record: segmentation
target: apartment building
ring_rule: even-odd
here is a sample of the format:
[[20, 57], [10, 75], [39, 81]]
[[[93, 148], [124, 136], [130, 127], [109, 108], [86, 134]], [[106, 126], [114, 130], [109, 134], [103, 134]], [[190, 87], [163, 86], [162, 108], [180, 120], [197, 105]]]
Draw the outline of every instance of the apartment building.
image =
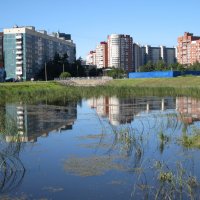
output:
[[176, 48], [172, 47], [173, 48], [164, 47], [166, 46], [153, 47], [149, 45], [141, 46], [138, 44], [133, 43], [133, 65], [135, 70], [133, 70], [137, 72], [140, 70], [139, 67], [145, 65], [149, 61], [153, 62], [154, 64], [158, 62], [159, 60], [163, 60], [166, 64], [167, 65], [174, 64], [176, 61]]
[[190, 65], [196, 62], [200, 62], [200, 36], [193, 36], [193, 34], [188, 32], [185, 32], [183, 36], [178, 37], [177, 55], [178, 62], [181, 64], [188, 65]]
[[112, 34], [108, 36], [108, 66], [111, 67], [122, 69], [128, 72], [134, 71], [133, 70], [133, 40], [131, 36], [130, 35], [116, 34]]
[[138, 72], [141, 69], [138, 67], [145, 65], [149, 61], [156, 63], [160, 60], [162, 60], [168, 65], [176, 63], [176, 48], [172, 47], [171, 48], [164, 46], [153, 47], [149, 45], [141, 46], [140, 44], [134, 43], [132, 38], [130, 35], [116, 34], [112, 34], [108, 36], [107, 44], [106, 42], [102, 42], [96, 47], [96, 51], [91, 51], [87, 56], [86, 61], [87, 59], [86, 65], [97, 65], [98, 68], [109, 67], [113, 67], [122, 69], [128, 72], [134, 71]]
[[96, 51], [90, 51], [87, 56], [86, 59], [86, 65], [96, 65]]
[[177, 61], [176, 56], [177, 58], [176, 53], [176, 49], [175, 47], [171, 47], [170, 49], [170, 47], [160, 46], [161, 53], [161, 57], [164, 62], [168, 65], [176, 63], [176, 59]]
[[3, 63], [4, 58], [3, 53], [3, 32], [0, 32], [0, 67], [3, 67], [4, 65], [4, 61]]
[[101, 44], [97, 45], [96, 50], [96, 62], [97, 68], [104, 68], [108, 67], [108, 46], [107, 42], [101, 42], [99, 43]]
[[72, 40], [68, 40], [70, 35], [62, 35], [59, 38], [59, 33], [50, 35], [44, 30], [40, 31], [36, 31], [34, 26], [30, 26], [20, 27], [16, 27], [8, 29], [3, 29], [4, 37], [4, 57], [5, 67], [7, 74], [7, 78], [14, 78], [18, 79], [29, 80], [35, 77], [40, 70], [44, 67], [44, 63], [54, 59], [53, 58], [57, 52], [61, 57], [64, 53], [68, 55], [68, 62], [73, 63], [76, 58], [76, 47]]

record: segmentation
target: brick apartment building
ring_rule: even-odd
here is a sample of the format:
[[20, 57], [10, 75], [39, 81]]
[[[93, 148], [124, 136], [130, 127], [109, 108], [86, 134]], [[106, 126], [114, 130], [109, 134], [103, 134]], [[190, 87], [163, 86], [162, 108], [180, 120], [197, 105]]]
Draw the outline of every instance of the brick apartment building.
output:
[[190, 65], [196, 62], [200, 62], [200, 36], [193, 36], [193, 34], [185, 31], [184, 36], [182, 36], [178, 37], [177, 55], [177, 59], [180, 64], [189, 65]]

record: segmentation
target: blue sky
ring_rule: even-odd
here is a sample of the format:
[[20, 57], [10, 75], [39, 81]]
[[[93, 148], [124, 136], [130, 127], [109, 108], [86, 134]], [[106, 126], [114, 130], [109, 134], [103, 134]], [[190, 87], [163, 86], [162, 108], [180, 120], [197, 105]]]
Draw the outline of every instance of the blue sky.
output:
[[84, 60], [89, 51], [95, 48], [98, 43], [107, 39], [107, 35], [114, 33], [130, 34], [135, 42], [142, 44], [148, 44], [154, 46], [164, 45], [169, 46], [177, 46], [177, 37], [183, 34], [185, 31], [194, 33], [194, 35], [200, 35], [199, 21], [200, 19], [200, 0], [191, 0], [189, 1], [183, 0], [101, 0], [97, 1], [93, 0], [59, 0], [55, 1], [51, 0], [36, 0], [32, 1], [24, 0], [2, 0], [0, 6], [1, 6], [0, 19], [0, 31], [4, 28], [10, 28], [17, 24], [18, 26], [29, 25], [33, 25], [39, 30], [44, 29], [51, 33], [57, 31], [70, 33], [77, 46], [77, 57], [81, 56]]

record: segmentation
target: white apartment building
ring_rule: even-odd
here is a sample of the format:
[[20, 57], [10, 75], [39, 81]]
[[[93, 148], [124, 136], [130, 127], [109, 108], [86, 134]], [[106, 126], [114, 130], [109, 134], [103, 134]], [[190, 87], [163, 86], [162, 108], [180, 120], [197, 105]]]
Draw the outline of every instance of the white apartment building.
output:
[[108, 47], [107, 42], [101, 42], [99, 43], [101, 44], [97, 45], [96, 50], [96, 62], [97, 68], [104, 68], [108, 67]]
[[122, 69], [128, 72], [133, 71], [133, 64], [132, 60], [133, 56], [133, 41], [132, 37], [129, 36], [131, 35], [116, 34], [112, 34], [108, 36], [108, 66], [111, 67]]
[[90, 51], [86, 57], [86, 65], [96, 65], [96, 51]]

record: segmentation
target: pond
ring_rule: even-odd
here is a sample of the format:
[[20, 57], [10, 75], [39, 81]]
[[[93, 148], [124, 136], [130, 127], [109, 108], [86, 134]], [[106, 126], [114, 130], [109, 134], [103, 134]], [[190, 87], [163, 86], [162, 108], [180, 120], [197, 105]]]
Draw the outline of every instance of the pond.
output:
[[200, 173], [199, 169], [200, 163], [200, 100], [189, 97], [139, 97], [129, 98], [105, 97], [85, 99], [79, 101], [69, 101], [65, 99], [55, 102], [42, 102], [35, 104], [26, 104], [21, 102], [9, 103], [0, 106], [0, 199], [53, 199], [90, 200], [113, 199], [117, 200], [136, 199], [198, 199], [200, 195]]

